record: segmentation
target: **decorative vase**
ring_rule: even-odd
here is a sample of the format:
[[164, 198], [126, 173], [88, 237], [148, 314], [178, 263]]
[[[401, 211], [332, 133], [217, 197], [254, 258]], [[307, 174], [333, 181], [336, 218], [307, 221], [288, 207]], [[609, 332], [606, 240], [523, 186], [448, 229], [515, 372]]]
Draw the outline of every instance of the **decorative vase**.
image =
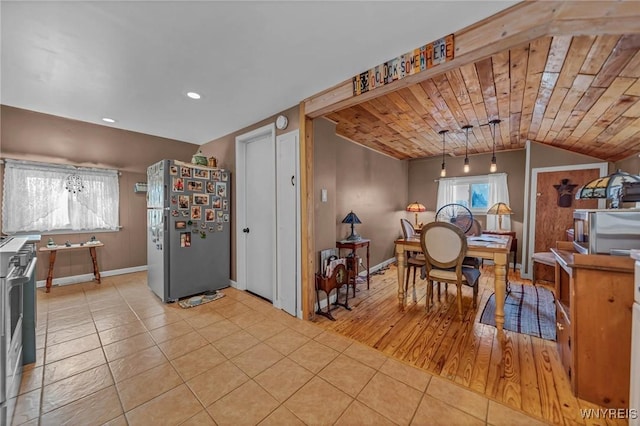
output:
[[217, 167], [217, 159], [214, 157], [209, 157], [208, 160], [208, 166], [213, 168]]

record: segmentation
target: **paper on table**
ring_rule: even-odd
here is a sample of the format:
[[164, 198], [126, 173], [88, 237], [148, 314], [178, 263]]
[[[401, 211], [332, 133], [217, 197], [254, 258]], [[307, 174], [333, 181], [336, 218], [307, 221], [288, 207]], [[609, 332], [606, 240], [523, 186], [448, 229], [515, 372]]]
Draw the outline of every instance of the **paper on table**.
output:
[[498, 243], [504, 243], [505, 239], [505, 238], [497, 236], [483, 235], [479, 235], [481, 236], [473, 236], [467, 237], [468, 241], [472, 241]]

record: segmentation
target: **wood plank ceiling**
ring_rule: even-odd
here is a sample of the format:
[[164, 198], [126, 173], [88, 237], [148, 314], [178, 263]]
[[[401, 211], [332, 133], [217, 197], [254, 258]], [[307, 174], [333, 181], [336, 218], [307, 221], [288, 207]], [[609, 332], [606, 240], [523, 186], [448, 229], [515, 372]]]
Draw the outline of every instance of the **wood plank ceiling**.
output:
[[411, 159], [442, 155], [442, 137], [439, 130], [450, 130], [445, 139], [446, 153], [452, 155], [465, 155], [465, 134], [462, 126], [469, 124], [474, 126], [469, 133], [468, 154], [492, 152], [493, 139], [489, 121], [495, 119], [503, 120], [496, 128], [496, 151], [524, 148], [526, 140], [536, 141], [610, 161], [618, 161], [640, 152], [640, 35], [568, 36], [543, 37], [526, 44], [444, 73], [419, 83], [326, 115], [331, 120], [335, 121], [338, 134], [358, 143], [398, 159]]

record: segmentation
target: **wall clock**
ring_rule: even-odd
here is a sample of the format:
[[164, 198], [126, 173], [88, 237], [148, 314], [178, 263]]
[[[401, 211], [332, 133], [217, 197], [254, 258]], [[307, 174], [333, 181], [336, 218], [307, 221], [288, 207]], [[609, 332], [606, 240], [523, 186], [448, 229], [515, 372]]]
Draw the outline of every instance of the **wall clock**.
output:
[[282, 130], [283, 130], [287, 127], [288, 123], [288, 119], [287, 118], [285, 115], [279, 115], [276, 120], [275, 124], [277, 129]]

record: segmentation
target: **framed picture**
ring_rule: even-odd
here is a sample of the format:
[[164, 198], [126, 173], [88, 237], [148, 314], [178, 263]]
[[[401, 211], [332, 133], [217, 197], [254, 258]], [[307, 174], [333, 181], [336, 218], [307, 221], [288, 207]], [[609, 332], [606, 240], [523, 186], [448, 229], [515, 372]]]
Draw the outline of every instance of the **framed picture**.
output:
[[177, 175], [178, 173], [178, 167], [174, 165], [171, 165], [169, 171], [171, 176], [172, 175]]
[[222, 182], [216, 182], [216, 186], [215, 184], [216, 190], [216, 195], [220, 197], [225, 198], [227, 197], [227, 187], [226, 183]]
[[187, 195], [180, 195], [178, 198], [178, 205], [179, 209], [188, 209], [190, 204], [189, 199], [190, 197]]
[[192, 175], [192, 170], [190, 167], [186, 167], [182, 166], [181, 169], [181, 177], [191, 177]]
[[214, 222], [215, 220], [215, 211], [216, 210], [207, 208], [206, 210], [205, 208], [205, 221], [208, 222]]
[[206, 182], [206, 192], [211, 194], [215, 194], [215, 183], [210, 181], [208, 182]]
[[187, 223], [186, 225], [186, 221], [176, 221], [175, 224], [175, 229], [186, 229]]
[[184, 248], [190, 247], [191, 245], [191, 233], [189, 232], [183, 232], [185, 233], [180, 233], [180, 246]]
[[208, 205], [209, 203], [209, 194], [193, 194], [193, 204], [196, 205]]
[[226, 211], [227, 209], [228, 211], [228, 199], [224, 199], [223, 201], [222, 199], [222, 209]]
[[172, 179], [173, 183], [172, 187], [173, 192], [184, 192], [184, 182], [182, 178], [174, 178]]
[[222, 200], [219, 196], [215, 195], [212, 195], [212, 207], [216, 209], [220, 209], [222, 206]]
[[229, 178], [228, 172], [222, 172], [221, 175], [221, 180], [224, 182], [228, 181], [228, 176]]
[[200, 181], [196, 181], [191, 180], [187, 181], [187, 188], [189, 191], [193, 191], [202, 192], [203, 188], [203, 183]]
[[191, 219], [194, 220], [200, 220], [202, 217], [202, 210], [201, 206], [191, 206]]
[[218, 181], [222, 180], [221, 179], [221, 172], [218, 170], [213, 170], [211, 176], [211, 180]]
[[199, 178], [205, 179], [209, 179], [209, 172], [208, 170], [200, 169], [196, 168], [195, 170], [194, 168], [194, 177]]

